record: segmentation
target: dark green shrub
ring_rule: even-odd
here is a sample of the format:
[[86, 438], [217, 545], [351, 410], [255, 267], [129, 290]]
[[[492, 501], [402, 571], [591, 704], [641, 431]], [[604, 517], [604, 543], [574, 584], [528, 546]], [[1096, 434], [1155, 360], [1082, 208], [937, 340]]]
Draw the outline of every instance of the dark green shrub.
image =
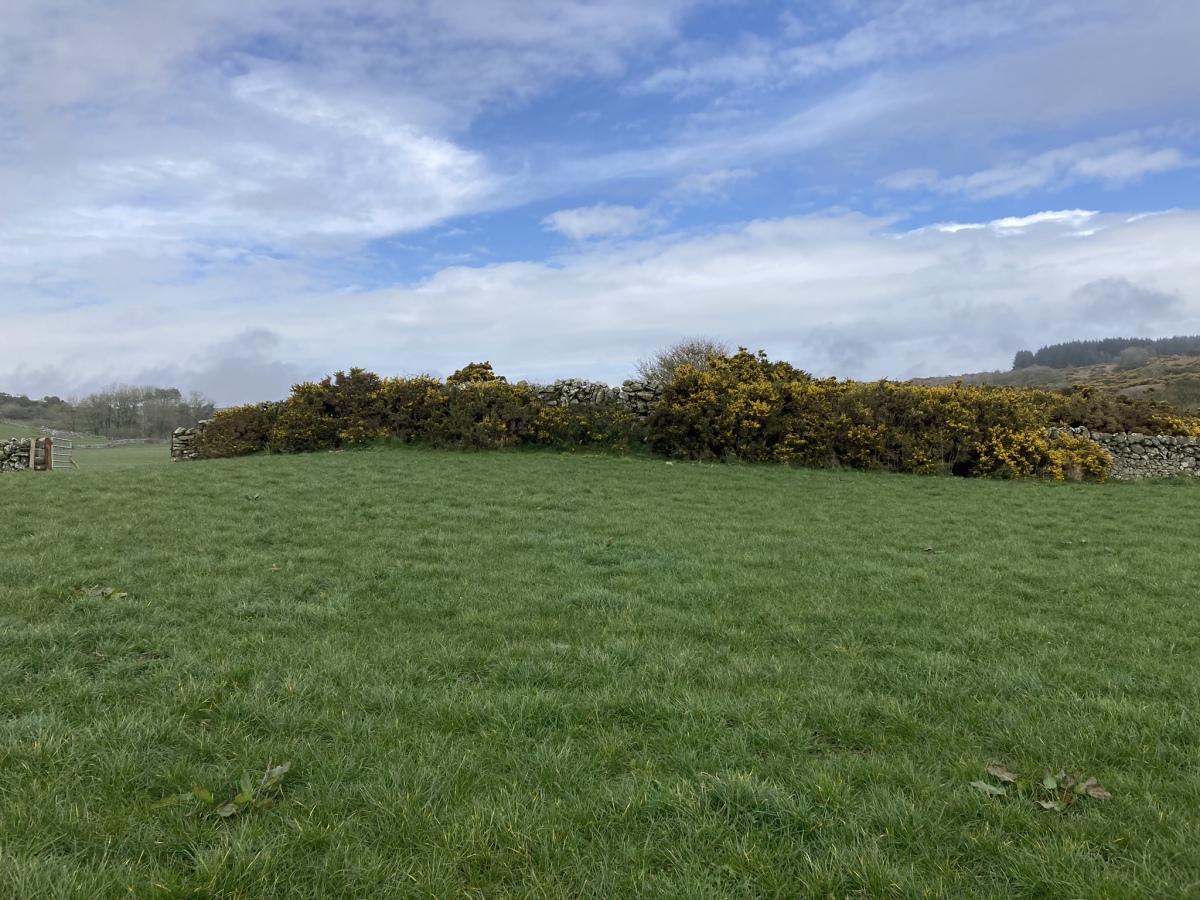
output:
[[200, 430], [191, 446], [201, 458], [219, 458], [241, 456], [266, 449], [283, 404], [279, 403], [261, 403], [217, 411]]
[[446, 379], [446, 384], [450, 386], [460, 386], [470, 384], [490, 383], [495, 382], [508, 383], [504, 377], [495, 375], [490, 362], [486, 361], [482, 363], [471, 363], [454, 373]]
[[1168, 403], [1127, 397], [1102, 391], [1086, 385], [1077, 385], [1068, 392], [1049, 394], [1046, 402], [1048, 418], [1052, 423], [1109, 433], [1130, 432], [1158, 434], [1193, 435], [1197, 433], [1195, 419]]
[[468, 449], [506, 448], [533, 442], [534, 422], [540, 407], [531, 389], [525, 385], [511, 385], [500, 378], [447, 385], [443, 390], [444, 400], [430, 421], [424, 439], [434, 446]]
[[619, 452], [627, 452], [634, 441], [642, 439], [645, 431], [632, 413], [614, 402], [605, 404], [546, 407], [539, 409], [534, 423], [535, 439], [539, 445], [568, 449], [591, 446], [600, 447]]

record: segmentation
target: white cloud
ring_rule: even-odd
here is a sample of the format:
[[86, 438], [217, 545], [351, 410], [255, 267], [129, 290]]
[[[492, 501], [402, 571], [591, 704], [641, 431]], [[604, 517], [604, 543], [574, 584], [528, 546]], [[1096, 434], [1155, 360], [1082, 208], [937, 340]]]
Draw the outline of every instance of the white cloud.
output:
[[[689, 96], [716, 90], [778, 90], [821, 77], [924, 59], [935, 53], [947, 56], [965, 48], [994, 45], [1014, 36], [1036, 33], [1043, 42], [1049, 37], [1059, 38], [1081, 27], [1091, 27], [1126, 12], [1120, 0], [1093, 0], [1089, 4], [1046, 3], [1035, 0], [884, 0], [867, 4], [844, 4], [839, 27], [831, 36], [828, 29], [803, 24], [792, 13], [785, 13], [778, 33], [767, 36], [743, 35], [732, 49], [703, 40], [676, 48], [676, 62], [657, 70], [637, 84], [640, 90]], [[817, 18], [832, 18], [828, 10]]]
[[720, 169], [708, 172], [690, 174], [681, 179], [668, 193], [669, 198], [681, 203], [694, 202], [724, 198], [728, 193], [729, 188], [737, 182], [753, 178], [755, 174], [753, 170], [742, 168], [737, 169]]
[[[9, 0], [0, 21], [0, 286], [8, 383], [85, 383], [169, 372], [246, 400], [304, 373], [360, 364], [447, 371], [472, 357], [492, 359], [515, 374], [623, 376], [623, 364], [685, 332], [712, 331], [843, 375], [953, 371], [1011, 355], [1012, 345], [1103, 334], [1106, 327], [1196, 331], [1195, 213], [1182, 212], [1124, 221], [1078, 212], [1024, 215], [1029, 206], [990, 222], [950, 223], [899, 236], [877, 232], [888, 223], [851, 215], [732, 224], [715, 234], [665, 234], [656, 214], [731, 193], [741, 178], [779, 178], [778, 209], [794, 209], [828, 187], [827, 202], [870, 207], [860, 178], [886, 157], [916, 167], [884, 179], [885, 187], [979, 200], [1075, 185], [1116, 186], [1191, 164], [1200, 72], [1200, 6], [1174, 1], [846, 0], [768, 34], [676, 45], [683, 20], [708, 0], [400, 0], [214, 0], [180, 5], [151, 0]], [[646, 208], [609, 202], [556, 211], [543, 224], [580, 242], [567, 257], [476, 268], [447, 268], [422, 283], [380, 292], [378, 270], [395, 261], [363, 252], [367, 242], [458, 220], [472, 244], [417, 240], [431, 265], [487, 259], [487, 221], [464, 218], [561, 195], [599, 200], [614, 181], [659, 197]], [[692, 95], [685, 105], [640, 95], [570, 113], [570, 91], [581, 81], [602, 91], [646, 79], [659, 90]], [[1011, 149], [1059, 144], [1125, 128], [1128, 134], [1038, 154]], [[1124, 303], [1126, 282], [1144, 297], [1179, 296], [1178, 304]], [[265, 329], [277, 342], [249, 352], [244, 335]], [[538, 96], [549, 100], [530, 118], [506, 115]], [[556, 110], [575, 123], [565, 139], [545, 113]]]
[[194, 75], [198, 57], [236, 68], [243, 59], [277, 54], [281, 66], [325, 75], [329, 85], [368, 82], [428, 97], [435, 103], [468, 110], [507, 94], [536, 94], [558, 78], [619, 72], [629, 54], [672, 35], [691, 0], [509, 0], [421, 2], [417, 0], [209, 0], [203, 3], [176, 4], [147, 0], [95, 3], [84, 0], [8, 0], [0, 27], [0, 84], [16, 90], [25, 106], [71, 104], [101, 100], [110, 105], [115, 87], [135, 103], [144, 93], [178, 89], [180, 76]]
[[988, 199], [1004, 196], [1019, 196], [1033, 191], [1062, 189], [1082, 182], [1098, 181], [1109, 187], [1119, 187], [1149, 175], [1173, 171], [1194, 164], [1177, 148], [1152, 149], [1139, 144], [1137, 135], [1126, 135], [1101, 141], [1081, 143], [1026, 158], [1019, 162], [998, 166], [966, 176], [942, 177], [933, 169], [915, 169], [898, 172], [881, 179], [881, 186], [898, 191], [927, 190], [944, 194], [963, 194], [973, 199]]
[[595, 206], [556, 211], [544, 218], [543, 224], [546, 229], [560, 233], [577, 241], [600, 237], [626, 237], [643, 230], [655, 221], [648, 210], [627, 206], [600, 204]]
[[1137, 284], [1124, 277], [1110, 277], [1084, 284], [1071, 295], [1081, 306], [1081, 312], [1085, 317], [1116, 323], [1130, 323], [1135, 330], [1143, 321], [1156, 318], [1160, 320], [1174, 315], [1182, 306], [1182, 298], [1178, 292], [1163, 291], [1151, 285]]
[[[669, 235], [639, 242], [599, 243], [548, 263], [516, 262], [477, 268], [450, 267], [415, 285], [342, 296], [308, 282], [292, 261], [262, 261], [198, 282], [161, 284], [157, 292], [124, 290], [117, 269], [94, 271], [88, 289], [118, 298], [105, 307], [27, 308], [5, 320], [8, 368], [0, 383], [39, 394], [69, 392], [72, 383], [129, 380], [129, 373], [167, 371], [222, 390], [221, 402], [259, 399], [273, 376], [280, 386], [291, 372], [325, 372], [360, 364], [383, 373], [429, 371], [444, 375], [472, 359], [487, 359], [511, 378], [593, 377], [617, 381], [628, 375], [635, 359], [685, 333], [706, 332], [768, 352], [820, 373], [866, 378], [945, 374], [1007, 366], [1016, 349], [1065, 340], [1134, 332], [1151, 336], [1200, 332], [1200, 213], [1180, 211], [1139, 218], [1065, 210], [978, 224], [985, 227], [889, 232], [889, 221], [852, 214], [755, 221], [703, 236]], [[240, 389], [234, 376], [219, 383], [214, 373], [228, 341], [228, 358], [252, 373]], [[281, 282], [293, 285], [248, 309], [238, 298]], [[270, 341], [249, 341], [246, 329], [267, 329]]]
[[[726, 60], [729, 50], [702, 44], [654, 76], [654, 87], [680, 94], [710, 93], [711, 101], [689, 117], [677, 140], [651, 151], [659, 166], [742, 167], [774, 159], [821, 165], [847, 176], [841, 160], [886, 159], [900, 146], [909, 155], [920, 151], [917, 168], [902, 174], [918, 182], [952, 149], [982, 156], [1068, 130], [1092, 132], [1113, 120], [1146, 133], [1166, 120], [1194, 124], [1200, 81], [1200, 6], [1168, 0], [1148, 0], [1133, 7], [1122, 0], [1033, 4], [1018, 0], [972, 3], [886, 1], [854, 6], [868, 12], [864, 25], [792, 48], [805, 59], [803, 79], [783, 62], [787, 49], [781, 42], [743, 41], [740, 67]], [[1060, 174], [1076, 181], [1124, 182], [1173, 168], [1175, 148], [1158, 145], [1139, 153], [1124, 145], [1079, 161], [1076, 169], [1051, 157], [1029, 166], [1027, 157], [986, 170], [969, 186], [979, 198], [1016, 195]], [[649, 167], [650, 152], [611, 163]], [[854, 52], [830, 49], [857, 33]], [[814, 79], [817, 72], [843, 73], [836, 78]]]
[[465, 147], [463, 135], [482, 108], [494, 114], [553, 88], [564, 78], [619, 75], [631, 54], [671, 37], [691, 0], [509, 0], [383, 3], [378, 0], [222, 0], [183, 5], [137, 0], [100, 4], [77, 0], [10, 0], [0, 21], [0, 190], [6, 201], [0, 241], [44, 257], [50, 266], [120, 240], [135, 253], [154, 243], [160, 252], [204, 256], [254, 248], [286, 253], [324, 251], [342, 251], [353, 242], [427, 227], [462, 214], [487, 212], [537, 194], [518, 165], [500, 173], [481, 150]]

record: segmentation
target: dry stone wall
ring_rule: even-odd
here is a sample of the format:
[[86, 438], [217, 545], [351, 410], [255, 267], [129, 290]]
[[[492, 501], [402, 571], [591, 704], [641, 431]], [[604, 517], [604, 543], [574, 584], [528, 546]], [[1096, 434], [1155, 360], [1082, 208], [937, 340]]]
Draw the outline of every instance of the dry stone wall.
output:
[[1099, 444], [1112, 455], [1111, 477], [1118, 480], [1128, 480], [1151, 477], [1170, 477], [1182, 475], [1200, 475], [1200, 438], [1144, 435], [1139, 433], [1102, 433], [1079, 428], [1050, 429], [1050, 437], [1065, 434], [1086, 437]]
[[196, 437], [208, 420], [204, 420], [199, 423], [197, 427], [182, 427], [176, 428], [171, 437], [170, 446], [170, 461], [177, 461], [198, 459], [198, 455], [193, 446]]
[[15, 472], [32, 470], [44, 472], [47, 468], [47, 438], [12, 438], [0, 442], [0, 472]]
[[648, 416], [651, 409], [662, 397], [664, 386], [659, 382], [626, 380], [620, 387], [615, 388], [603, 383], [574, 379], [554, 381], [551, 385], [534, 386], [534, 392], [539, 402], [550, 407], [613, 403], [627, 408], [640, 418]]
[[30, 460], [32, 439], [28, 438], [8, 439], [0, 445], [0, 471], [23, 471], [28, 469], [30, 465]]

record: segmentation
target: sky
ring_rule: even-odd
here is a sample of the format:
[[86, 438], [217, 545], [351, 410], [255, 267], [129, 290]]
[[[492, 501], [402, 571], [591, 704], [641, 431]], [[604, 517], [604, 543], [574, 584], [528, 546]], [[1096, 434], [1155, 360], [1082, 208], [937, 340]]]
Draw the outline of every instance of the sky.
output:
[[117, 381], [203, 391], [225, 405], [283, 397], [293, 383], [359, 365], [384, 375], [445, 374], [484, 359], [512, 381], [579, 377], [619, 384], [642, 358], [687, 335], [718, 337], [824, 376], [896, 379], [1010, 368], [1015, 351], [1073, 339], [1200, 333], [1200, 2], [1172, 0], [194, 0], [6, 0], [0, 23], [0, 392], [71, 396]]

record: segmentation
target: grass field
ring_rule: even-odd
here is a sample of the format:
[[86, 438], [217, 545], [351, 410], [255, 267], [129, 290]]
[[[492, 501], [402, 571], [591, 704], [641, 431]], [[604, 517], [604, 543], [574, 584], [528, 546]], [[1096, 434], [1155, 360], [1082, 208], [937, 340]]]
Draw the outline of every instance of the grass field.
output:
[[146, 444], [144, 445], [122, 445], [110, 448], [74, 451], [73, 457], [80, 471], [104, 471], [119, 469], [164, 465], [170, 462], [170, 449], [168, 444]]
[[[402, 448], [77, 472], [69, 477], [0, 477], [4, 545], [0, 576], [0, 898], [531, 897], [1184, 897], [1200, 895], [1200, 644], [1196, 540], [1200, 483], [1054, 485], [682, 463], [545, 453], [465, 454]], [[1031, 774], [1069, 765], [1098, 778], [1114, 795], [1054, 814], [1014, 796], [991, 798], [970, 787], [992, 762]], [[228, 799], [240, 774], [291, 762], [279, 804], [224, 820], [154, 803], [199, 784]]]

